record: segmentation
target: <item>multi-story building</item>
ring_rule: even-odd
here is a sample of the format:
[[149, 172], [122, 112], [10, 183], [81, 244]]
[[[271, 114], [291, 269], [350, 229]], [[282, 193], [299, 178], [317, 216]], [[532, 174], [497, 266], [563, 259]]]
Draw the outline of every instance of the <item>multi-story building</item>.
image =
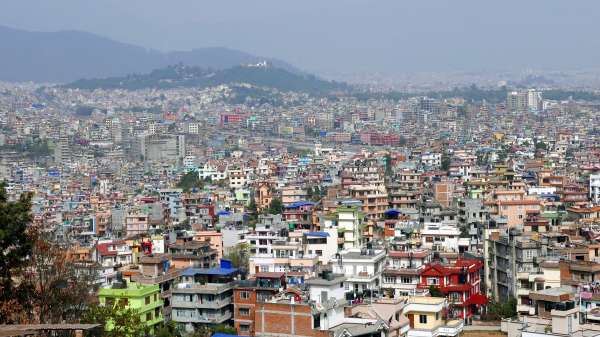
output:
[[[160, 290], [158, 285], [143, 285], [132, 282], [127, 283], [120, 279], [109, 288], [101, 288], [99, 291], [99, 301], [101, 306], [112, 306], [121, 305], [126, 309], [134, 309], [139, 315], [141, 322], [152, 331], [159, 324], [163, 323], [164, 319], [162, 313], [163, 302], [160, 296]], [[115, 322], [108, 321], [105, 328], [109, 331], [113, 330]]]
[[235, 278], [238, 273], [237, 269], [231, 268], [230, 264], [222, 260], [221, 267], [215, 268], [189, 268], [182, 271], [178, 282], [172, 291], [172, 306], [173, 310], [172, 319], [186, 331], [193, 331], [201, 326], [210, 326], [227, 323], [233, 319], [233, 289], [235, 285]]
[[453, 225], [440, 223], [425, 223], [424, 227], [421, 231], [421, 235], [422, 247], [428, 249], [435, 251], [452, 252], [459, 252], [467, 249], [470, 243], [469, 238], [461, 245], [460, 231], [458, 227]]
[[360, 248], [363, 243], [363, 228], [366, 221], [364, 213], [360, 211], [358, 207], [354, 206], [343, 206], [337, 208], [330, 214], [324, 217], [322, 220], [321, 228], [337, 228], [338, 232], [338, 248], [343, 249]]
[[408, 251], [392, 251], [388, 252], [386, 265], [382, 273], [382, 289], [393, 297], [402, 296], [414, 296], [417, 292], [421, 293], [423, 291], [417, 287], [420, 282], [420, 275], [426, 265], [430, 263], [432, 259], [432, 252], [428, 250], [412, 250]]
[[386, 251], [378, 249], [354, 249], [340, 252], [333, 261], [333, 273], [340, 274], [346, 277], [345, 285], [346, 291], [357, 293], [355, 294], [370, 292], [380, 292], [381, 276], [385, 263]]
[[376, 185], [370, 185], [353, 185], [348, 188], [350, 196], [354, 199], [362, 201], [362, 210], [369, 220], [375, 221], [384, 217], [384, 212], [389, 208], [388, 199], [388, 195], [384, 184]]
[[520, 235], [520, 232], [515, 229], [509, 229], [502, 233], [497, 230], [485, 230], [484, 252], [487, 268], [485, 268], [486, 277], [485, 278], [486, 288], [489, 296], [499, 301], [506, 302], [510, 298], [517, 298], [517, 283], [518, 275], [525, 275], [538, 272], [537, 258], [541, 256], [541, 245], [539, 241], [532, 240], [530, 237]]
[[431, 263], [425, 266], [424, 270], [420, 274], [420, 281], [417, 288], [426, 289], [436, 288], [447, 298], [450, 305], [448, 309], [451, 316], [462, 319], [469, 324], [473, 315], [480, 312], [480, 308], [487, 303], [487, 297], [481, 293], [481, 283], [480, 274], [483, 268], [483, 262], [476, 260], [464, 260], [460, 259], [448, 264]]

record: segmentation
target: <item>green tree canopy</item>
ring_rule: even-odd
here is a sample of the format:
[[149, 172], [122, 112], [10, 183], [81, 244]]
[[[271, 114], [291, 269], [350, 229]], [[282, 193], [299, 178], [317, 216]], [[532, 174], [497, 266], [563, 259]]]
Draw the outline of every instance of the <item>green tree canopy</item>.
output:
[[28, 226], [32, 219], [30, 211], [31, 207], [31, 194], [22, 194], [19, 200], [15, 202], [8, 201], [4, 182], [0, 182], [0, 252], [2, 252], [2, 258], [0, 258], [0, 323], [9, 323], [21, 320], [16, 314], [27, 297], [27, 292], [15, 281], [18, 275], [21, 275], [28, 262], [28, 258], [32, 252], [33, 244], [28, 230]]
[[83, 315], [81, 321], [83, 323], [97, 323], [101, 324], [105, 327], [103, 336], [108, 337], [143, 337], [147, 335], [148, 330], [144, 323], [141, 320], [139, 312], [130, 308], [126, 308], [122, 305], [117, 304], [114, 306], [107, 306], [91, 305]]
[[271, 214], [281, 214], [283, 210], [283, 206], [282, 202], [280, 198], [275, 197], [275, 198], [272, 199], [270, 206], [268, 209], [268, 213]]
[[250, 251], [250, 246], [246, 243], [240, 243], [230, 249], [229, 253], [225, 255], [225, 258], [231, 261], [233, 266], [237, 268], [248, 268], [249, 262]]
[[177, 185], [178, 188], [182, 188], [185, 192], [189, 192], [191, 189], [196, 188], [201, 189], [203, 186], [203, 184], [199, 177], [198, 173], [195, 171], [191, 171], [187, 173], [182, 177]]

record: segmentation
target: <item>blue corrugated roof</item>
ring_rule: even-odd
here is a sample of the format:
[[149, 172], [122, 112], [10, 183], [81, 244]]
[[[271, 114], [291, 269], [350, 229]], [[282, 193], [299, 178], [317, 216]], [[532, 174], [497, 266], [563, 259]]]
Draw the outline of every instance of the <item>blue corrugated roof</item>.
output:
[[401, 212], [395, 209], [389, 209], [385, 211], [384, 214], [389, 215], [396, 216], [400, 214]]
[[215, 333], [211, 336], [214, 337], [245, 337], [247, 336], [235, 335], [228, 334], [222, 333]]
[[318, 237], [329, 237], [329, 233], [325, 232], [305, 232], [304, 234], [305, 236]]
[[305, 206], [312, 206], [316, 204], [314, 202], [304, 201], [297, 201], [299, 202], [295, 202], [285, 207], [286, 208], [295, 208]]
[[183, 271], [181, 275], [183, 276], [204, 275], [214, 275], [223, 276], [233, 274], [239, 270], [236, 268], [187, 268], [187, 269]]

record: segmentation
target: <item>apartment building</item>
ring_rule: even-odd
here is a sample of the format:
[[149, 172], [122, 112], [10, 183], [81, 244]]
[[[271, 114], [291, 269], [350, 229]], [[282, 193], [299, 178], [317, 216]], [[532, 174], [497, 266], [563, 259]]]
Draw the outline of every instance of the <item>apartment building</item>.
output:
[[210, 326], [232, 322], [233, 314], [233, 290], [238, 272], [237, 268], [232, 268], [228, 262], [222, 261], [220, 267], [212, 268], [189, 268], [182, 271], [178, 281], [172, 291], [172, 304], [173, 310], [172, 319], [185, 331], [191, 332], [203, 326]]
[[386, 254], [384, 250], [369, 248], [359, 249], [351, 249], [347, 251], [341, 251], [333, 261], [333, 273], [340, 274], [346, 277], [345, 285], [346, 291], [355, 293], [355, 294], [371, 292], [379, 292], [381, 281], [381, 277], [385, 264], [385, 260]]

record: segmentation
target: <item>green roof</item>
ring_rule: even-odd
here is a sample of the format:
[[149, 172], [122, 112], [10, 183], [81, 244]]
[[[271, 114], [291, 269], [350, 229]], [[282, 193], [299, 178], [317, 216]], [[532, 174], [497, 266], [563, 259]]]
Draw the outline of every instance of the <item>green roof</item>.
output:
[[160, 291], [159, 285], [143, 285], [133, 282], [129, 282], [127, 288], [120, 289], [112, 288], [101, 288], [99, 291], [99, 297], [144, 297]]

